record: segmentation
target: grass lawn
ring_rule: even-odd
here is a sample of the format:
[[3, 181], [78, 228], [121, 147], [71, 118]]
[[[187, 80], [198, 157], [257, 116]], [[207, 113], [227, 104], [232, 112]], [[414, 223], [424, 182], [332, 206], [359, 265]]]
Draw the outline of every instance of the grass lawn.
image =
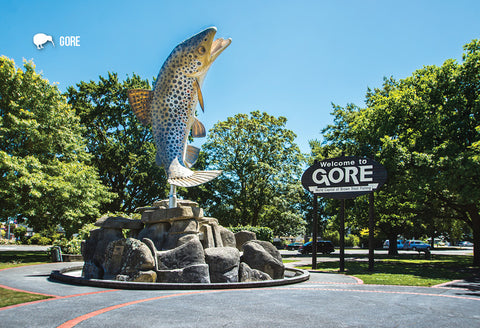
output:
[[0, 308], [12, 305], [35, 301], [43, 299], [51, 298], [50, 296], [46, 296], [42, 295], [20, 292], [2, 288], [0, 288]]
[[[434, 255], [430, 260], [418, 258], [418, 256], [409, 254], [407, 255], [401, 255], [391, 258], [377, 256], [373, 272], [368, 272], [368, 262], [364, 257], [350, 258], [346, 258], [345, 265], [345, 273], [356, 277], [364, 281], [365, 284], [401, 285], [414, 286], [431, 286], [447, 282], [453, 280], [469, 278], [479, 273], [478, 267], [477, 270], [471, 266], [472, 260], [472, 256], [464, 256]], [[322, 262], [320, 256], [317, 265], [318, 271], [327, 272], [339, 272], [339, 261], [329, 262]], [[300, 267], [304, 269], [309, 269], [312, 267]]]
[[[21, 266], [37, 264], [48, 263], [50, 262], [50, 256], [48, 252], [33, 252], [11, 251], [7, 251], [3, 252], [0, 252], [0, 269], [4, 269]], [[0, 288], [0, 307], [2, 307], [49, 298], [48, 296], [20, 292], [2, 288]]]
[[39, 251], [32, 251], [28, 252], [20, 251], [2, 251], [0, 254], [0, 269], [25, 265], [38, 264], [43, 263], [47, 263], [51, 262], [51, 258], [49, 252]]

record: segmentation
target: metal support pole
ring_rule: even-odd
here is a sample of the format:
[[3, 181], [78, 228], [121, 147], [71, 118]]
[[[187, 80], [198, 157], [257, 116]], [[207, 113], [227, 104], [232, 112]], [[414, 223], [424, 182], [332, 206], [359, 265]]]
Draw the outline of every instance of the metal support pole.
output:
[[374, 238], [375, 228], [374, 207], [374, 192], [369, 193], [369, 265], [368, 270], [373, 272], [374, 268]]
[[7, 240], [10, 240], [10, 218], [8, 218], [7, 221], [7, 227], [8, 225], [7, 232]]
[[316, 270], [317, 268], [317, 245], [318, 215], [317, 195], [315, 194], [314, 194], [313, 203], [313, 212], [314, 210], [313, 217], [313, 226], [312, 231], [313, 229], [312, 248], [312, 270]]
[[176, 187], [175, 185], [171, 185], [170, 187], [169, 204], [169, 208], [172, 208], [177, 207], [177, 202]]
[[345, 199], [341, 199], [340, 215], [340, 261], [339, 266], [340, 272], [344, 272], [345, 270]]

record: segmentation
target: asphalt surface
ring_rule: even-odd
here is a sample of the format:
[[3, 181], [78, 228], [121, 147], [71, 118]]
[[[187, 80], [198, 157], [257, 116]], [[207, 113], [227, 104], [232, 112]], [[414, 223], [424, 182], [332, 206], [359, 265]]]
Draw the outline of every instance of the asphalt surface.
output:
[[469, 288], [468, 284], [456, 288], [442, 287], [417, 287], [364, 285], [361, 281], [349, 276], [338, 274], [312, 273], [310, 280], [298, 284], [269, 288], [226, 290], [168, 291], [156, 290], [152, 291], [116, 290], [63, 284], [47, 279], [51, 271], [80, 263], [52, 263], [0, 270], [0, 287], [50, 295], [50, 299], [0, 308], [0, 327], [203, 327], [349, 327], [478, 327], [480, 320], [480, 291]]

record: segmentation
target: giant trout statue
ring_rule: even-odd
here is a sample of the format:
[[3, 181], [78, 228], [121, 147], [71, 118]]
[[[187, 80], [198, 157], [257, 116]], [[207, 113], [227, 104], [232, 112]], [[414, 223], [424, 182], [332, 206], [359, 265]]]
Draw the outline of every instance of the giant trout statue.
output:
[[[208, 70], [217, 57], [230, 45], [231, 39], [220, 38], [215, 40], [216, 28], [211, 27], [195, 35], [176, 46], [163, 65], [159, 73], [153, 90], [128, 90], [129, 103], [140, 122], [146, 126], [151, 124], [157, 151], [156, 163], [164, 167], [167, 173], [168, 183], [173, 186], [192, 187], [208, 182], [222, 173], [218, 170], [206, 171], [194, 171], [190, 169], [196, 161], [199, 153], [199, 148], [186, 144], [191, 131], [192, 137], [205, 137], [206, 133], [203, 125], [195, 116], [195, 110], [198, 103], [204, 111], [203, 97], [201, 91], [202, 84]], [[172, 187], [170, 197], [175, 197], [174, 187]], [[171, 200], [170, 207], [176, 206]]]

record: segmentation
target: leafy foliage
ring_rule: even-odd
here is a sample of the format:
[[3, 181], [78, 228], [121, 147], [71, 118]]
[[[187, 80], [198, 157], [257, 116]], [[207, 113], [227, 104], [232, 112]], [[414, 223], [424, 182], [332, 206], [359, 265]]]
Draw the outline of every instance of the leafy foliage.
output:
[[130, 212], [139, 207], [148, 205], [158, 198], [165, 198], [166, 178], [163, 169], [155, 165], [155, 156], [156, 152], [151, 130], [141, 125], [127, 102], [127, 89], [150, 89], [149, 82], [134, 74], [121, 83], [116, 73], [108, 73], [108, 77], [99, 76], [99, 81], [81, 82], [75, 87], [69, 87], [67, 94], [68, 100], [80, 118], [81, 124], [85, 126], [84, 135], [87, 140], [87, 152], [92, 155], [92, 164], [98, 169], [102, 182], [109, 190], [118, 196], [101, 208], [101, 212]]
[[203, 146], [206, 154], [206, 167], [223, 170], [223, 174], [212, 182], [210, 187], [213, 192], [212, 200], [207, 205], [211, 214], [218, 218], [223, 225], [258, 225], [269, 226], [277, 233], [296, 233], [302, 230], [305, 223], [298, 205], [303, 194], [303, 190], [298, 182], [303, 158], [297, 146], [294, 142], [295, 134], [291, 131], [285, 128], [287, 119], [283, 117], [276, 118], [266, 113], [255, 111], [249, 114], [237, 114], [223, 122], [219, 122], [209, 131], [207, 143]]
[[268, 227], [253, 226], [247, 225], [248, 226], [243, 226], [229, 227], [228, 229], [234, 233], [236, 233], [240, 231], [247, 231], [254, 232], [256, 235], [257, 240], [260, 240], [272, 242], [273, 241], [274, 233], [272, 229]]
[[57, 89], [35, 72], [34, 64], [26, 61], [23, 71], [15, 66], [13, 61], [5, 57], [0, 57], [0, 197], [2, 205], [0, 209], [0, 217], [26, 217], [30, 226], [37, 230], [47, 227], [55, 227], [60, 223], [69, 234], [82, 225], [82, 221], [91, 219], [98, 214], [98, 209], [102, 203], [109, 200], [111, 196], [98, 180], [98, 175], [95, 169], [89, 165], [90, 157], [85, 151], [85, 141], [82, 135], [84, 131], [75, 113]]
[[58, 246], [61, 248], [61, 252], [64, 254], [80, 254], [81, 252], [81, 242], [82, 240], [77, 237], [73, 237], [69, 239], [65, 238], [62, 238], [53, 242], [53, 246]]
[[463, 64], [448, 59], [442, 66], [426, 66], [414, 72], [411, 76], [401, 80], [385, 79], [383, 87], [368, 91], [366, 101], [367, 107], [362, 109], [351, 104], [344, 108], [334, 106], [335, 123], [324, 130], [325, 143], [315, 142], [311, 144], [313, 154], [317, 157], [344, 151], [352, 155], [371, 157], [381, 162], [388, 170], [388, 181], [375, 198], [378, 225], [393, 242], [399, 233], [419, 236], [426, 233], [434, 234], [442, 225], [436, 218], [447, 220], [455, 218], [465, 221], [472, 229], [475, 242], [474, 263], [480, 266], [480, 148], [480, 43], [477, 39], [464, 46]]
[[52, 239], [42, 235], [43, 234], [38, 233], [36, 234], [35, 234], [31, 237], [28, 239], [27, 243], [30, 245], [48, 245], [52, 244]]
[[18, 226], [13, 229], [13, 232], [16, 238], [19, 238], [19, 240], [23, 241], [25, 240], [25, 236], [27, 232], [27, 228], [26, 228], [22, 226]]

